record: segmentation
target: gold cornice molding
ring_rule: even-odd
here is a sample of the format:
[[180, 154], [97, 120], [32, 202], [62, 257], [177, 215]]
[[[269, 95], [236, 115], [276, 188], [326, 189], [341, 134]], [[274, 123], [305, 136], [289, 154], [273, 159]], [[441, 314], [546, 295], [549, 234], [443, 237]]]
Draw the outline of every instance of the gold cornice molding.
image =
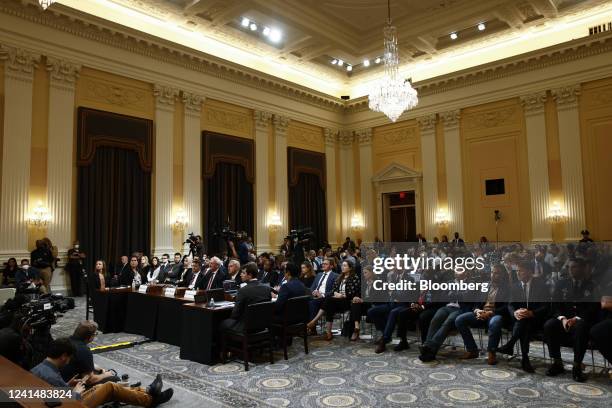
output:
[[17, 0], [0, 1], [0, 12], [77, 36], [157, 60], [177, 65], [190, 70], [200, 72], [233, 82], [239, 83], [271, 93], [334, 112], [342, 112], [346, 104], [343, 100], [275, 77], [183, 46], [92, 16], [64, 7], [60, 4], [51, 12], [41, 13], [39, 8], [32, 4], [23, 5]]

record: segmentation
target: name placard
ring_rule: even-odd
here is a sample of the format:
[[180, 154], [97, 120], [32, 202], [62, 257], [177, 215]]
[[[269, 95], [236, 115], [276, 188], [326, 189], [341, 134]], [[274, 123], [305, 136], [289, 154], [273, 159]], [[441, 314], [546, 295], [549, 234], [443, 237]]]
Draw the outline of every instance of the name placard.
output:
[[148, 285], [140, 285], [138, 289], [138, 292], [141, 293], [147, 293], [148, 287]]
[[195, 300], [194, 298], [197, 292], [197, 290], [186, 290], [185, 293], [184, 298], [187, 299], [191, 300]]
[[169, 288], [165, 288], [164, 291], [164, 296], [167, 297], [174, 297], [176, 292], [176, 288], [175, 287], [171, 287]]

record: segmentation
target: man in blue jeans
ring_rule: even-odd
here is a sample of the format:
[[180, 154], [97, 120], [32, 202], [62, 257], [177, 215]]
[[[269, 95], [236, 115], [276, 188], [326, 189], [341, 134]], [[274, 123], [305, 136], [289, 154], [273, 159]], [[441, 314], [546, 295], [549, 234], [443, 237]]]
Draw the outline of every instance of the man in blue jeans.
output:
[[506, 315], [509, 319], [507, 308], [507, 304], [509, 295], [509, 284], [508, 275], [502, 265], [498, 264], [493, 267], [488, 293], [486, 293], [486, 299], [471, 312], [467, 312], [459, 315], [455, 321], [455, 325], [462, 337], [467, 352], [460, 359], [473, 359], [479, 357], [479, 352], [478, 347], [475, 342], [471, 330], [472, 327], [488, 327], [488, 331], [487, 364], [492, 365], [497, 364], [496, 353], [501, 337], [502, 328]]

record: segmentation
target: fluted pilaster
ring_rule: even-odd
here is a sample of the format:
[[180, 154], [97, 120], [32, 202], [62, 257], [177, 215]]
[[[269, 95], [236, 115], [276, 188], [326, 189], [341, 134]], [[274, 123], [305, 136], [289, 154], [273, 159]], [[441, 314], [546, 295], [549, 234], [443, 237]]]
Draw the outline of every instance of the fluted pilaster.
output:
[[427, 239], [431, 239], [437, 234], [436, 215], [438, 207], [437, 176], [437, 166], [436, 143], [435, 133], [436, 117], [435, 113], [430, 115], [416, 118], [419, 125], [421, 141], [422, 166], [423, 182], [423, 201], [424, 207], [423, 211], [424, 217], [424, 234]]
[[352, 131], [343, 130], [339, 132], [338, 139], [340, 146], [340, 194], [342, 214], [341, 217], [341, 225], [342, 237], [352, 235], [351, 224], [351, 220], [355, 212], [355, 178], [354, 171], [353, 144], [355, 137]]
[[189, 231], [199, 235], [203, 234], [201, 215], [202, 210], [201, 203], [201, 134], [200, 130], [201, 126], [201, 121], [202, 105], [205, 99], [203, 96], [194, 93], [182, 91], [182, 98], [184, 105], [184, 135], [183, 158], [183, 193], [184, 209], [188, 222], [188, 227]]
[[447, 183], [447, 194], [449, 222], [449, 232], [458, 232], [462, 235], [464, 234], [463, 213], [463, 193], [461, 147], [460, 130], [460, 111], [457, 110], [443, 112], [439, 114], [444, 126], [445, 155]]
[[274, 114], [272, 120], [274, 128], [275, 152], [275, 194], [276, 210], [280, 218], [282, 225], [282, 231], [289, 231], [288, 196], [288, 180], [287, 157], [287, 130], [289, 125], [290, 119], [284, 116]]
[[[255, 243], [259, 253], [272, 250], [270, 243], [270, 236], [268, 228], [268, 220], [270, 208], [269, 163], [270, 159], [269, 154], [269, 129], [272, 116], [270, 112], [257, 110], [254, 111], [256, 158], [255, 157], [256, 169], [255, 181], [256, 193], [256, 220]], [[282, 228], [286, 228], [285, 224]]]
[[328, 241], [332, 247], [336, 247], [338, 244], [337, 240], [338, 226], [337, 213], [336, 209], [337, 205], [336, 161], [336, 153], [335, 149], [338, 135], [338, 130], [336, 129], [324, 128], [325, 146], [326, 174], [327, 228], [327, 235]]
[[373, 175], [372, 156], [372, 128], [366, 128], [355, 131], [355, 137], [358, 142], [360, 161], [360, 192], [361, 210], [365, 229], [362, 234], [362, 240], [365, 242], [373, 242], [376, 233], [375, 220], [375, 211], [373, 190], [372, 179]]

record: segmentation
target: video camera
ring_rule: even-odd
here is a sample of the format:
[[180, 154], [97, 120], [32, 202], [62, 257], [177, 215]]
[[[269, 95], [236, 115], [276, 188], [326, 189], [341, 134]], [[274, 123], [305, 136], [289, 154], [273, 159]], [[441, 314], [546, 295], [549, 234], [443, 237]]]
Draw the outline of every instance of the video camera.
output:
[[314, 238], [315, 237], [313, 231], [312, 233], [312, 229], [308, 227], [309, 228], [305, 228], [295, 229], [291, 230], [289, 234], [286, 238], [286, 239], [299, 242], [309, 240]]
[[194, 256], [200, 256], [201, 258], [203, 251], [203, 246], [201, 241], [201, 237], [199, 235], [195, 235], [192, 231], [191, 233], [189, 233], [187, 238], [183, 244], [183, 245], [188, 244], [189, 244], [190, 249], [188, 254], [190, 254]]
[[74, 309], [74, 299], [70, 298], [66, 298], [61, 295], [48, 295], [31, 301], [22, 305], [21, 308], [21, 312], [24, 317], [24, 323], [34, 329], [45, 327], [50, 327], [57, 322], [56, 313], [64, 313], [71, 309]]
[[213, 234], [214, 237], [220, 238], [226, 241], [235, 241], [243, 238], [242, 232], [238, 231], [238, 232], [231, 230], [230, 226], [225, 226], [220, 230], [216, 230]]

